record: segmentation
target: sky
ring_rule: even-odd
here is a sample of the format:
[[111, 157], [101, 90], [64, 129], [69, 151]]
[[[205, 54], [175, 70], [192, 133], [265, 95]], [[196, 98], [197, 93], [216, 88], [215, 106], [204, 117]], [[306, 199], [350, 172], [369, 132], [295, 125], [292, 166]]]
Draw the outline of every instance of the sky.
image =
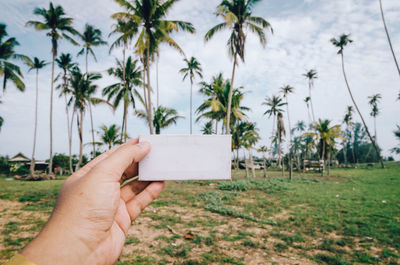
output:
[[[264, 49], [250, 32], [247, 36], [245, 63], [240, 62], [236, 73], [235, 86], [243, 86], [246, 94], [242, 105], [252, 107], [247, 119], [256, 123], [262, 138], [258, 145], [268, 145], [273, 121], [264, 115], [266, 108], [262, 104], [266, 97], [278, 94], [280, 86], [289, 85], [295, 87], [295, 93], [289, 96], [289, 111], [292, 124], [300, 120], [308, 121], [307, 109], [303, 99], [308, 95], [308, 82], [302, 75], [309, 69], [317, 69], [318, 75], [312, 95], [316, 118], [332, 120], [332, 124], [341, 124], [347, 106], [352, 104], [342, 76], [340, 58], [329, 40], [343, 33], [350, 34], [354, 42], [345, 49], [345, 66], [351, 88], [369, 127], [373, 132], [373, 120], [369, 115], [368, 97], [379, 92], [383, 97], [380, 104], [381, 112], [377, 120], [377, 139], [385, 157], [391, 155], [390, 149], [397, 145], [393, 132], [400, 121], [400, 102], [396, 100], [400, 87], [400, 82], [388, 44], [379, 12], [379, 0], [263, 0], [254, 6], [253, 15], [264, 17], [272, 26], [274, 33], [267, 36], [268, 42]], [[210, 42], [204, 43], [204, 35], [213, 26], [223, 21], [214, 14], [220, 0], [179, 0], [168, 15], [170, 19], [189, 21], [196, 27], [196, 34], [177, 33], [172, 36], [185, 52], [186, 57], [196, 56], [202, 66], [205, 81], [210, 81], [213, 76], [222, 72], [225, 78], [231, 78], [232, 62], [225, 47], [229, 32], [220, 32]], [[7, 87], [0, 106], [0, 114], [5, 120], [0, 135], [0, 155], [12, 156], [19, 152], [31, 157], [33, 142], [35, 79], [35, 73], [22, 66], [27, 91], [21, 93], [11, 85]], [[49, 0], [2, 0], [3, 7], [0, 11], [0, 23], [5, 23], [10, 36], [15, 36], [21, 45], [17, 48], [17, 52], [31, 57], [35, 56], [49, 62], [51, 58], [51, 43], [46, 34], [25, 26], [26, 21], [39, 19], [32, 14], [35, 7], [48, 7]], [[189, 101], [190, 85], [187, 79], [183, 82], [178, 70], [185, 66], [183, 61], [184, 57], [169, 47], [163, 45], [160, 51], [159, 74], [160, 104], [177, 109], [186, 119], [179, 120], [177, 125], [161, 131], [167, 134], [187, 134], [189, 130]], [[74, 19], [74, 27], [82, 32], [86, 22], [100, 28], [108, 42], [112, 43], [114, 39], [108, 37], [114, 22], [109, 16], [122, 9], [111, 0], [84, 1], [80, 0], [54, 0], [53, 4], [61, 4], [68, 15]], [[47, 159], [49, 152], [49, 107], [51, 66], [39, 72], [39, 121], [36, 159]], [[89, 58], [89, 71], [99, 72], [104, 76], [98, 83], [98, 97], [103, 88], [116, 82], [105, 70], [115, 65], [115, 60], [122, 57], [122, 51], [117, 49], [110, 54], [108, 47], [94, 48], [98, 61]], [[68, 153], [67, 129], [64, 99], [55, 92], [54, 103], [54, 153]], [[396, 54], [400, 57], [400, 0], [383, 0], [386, 19]], [[107, 106], [96, 106], [93, 112], [95, 130], [103, 125], [122, 124], [122, 108], [112, 112]], [[128, 120], [128, 133], [132, 138], [149, 132], [145, 122], [134, 116], [131, 109]], [[72, 54], [77, 62], [84, 68], [84, 57], [75, 58], [80, 49], [61, 39], [59, 51]], [[84, 143], [91, 142], [89, 114], [84, 119]], [[194, 108], [198, 107], [204, 99], [198, 92], [199, 86], [195, 85]], [[78, 153], [79, 146], [77, 131], [74, 127], [73, 152]], [[194, 132], [200, 134], [203, 122], [194, 124]], [[155, 88], [155, 67], [151, 68], [151, 81]], [[88, 154], [92, 148], [86, 144], [84, 152]], [[355, 121], [361, 121], [356, 114]], [[134, 55], [131, 48], [128, 53]]]

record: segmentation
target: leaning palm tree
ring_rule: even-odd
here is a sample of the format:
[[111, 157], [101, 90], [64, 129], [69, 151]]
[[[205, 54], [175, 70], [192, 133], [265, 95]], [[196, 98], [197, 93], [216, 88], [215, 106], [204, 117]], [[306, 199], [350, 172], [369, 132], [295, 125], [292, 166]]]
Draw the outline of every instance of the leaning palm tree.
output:
[[363, 117], [356, 103], [349, 85], [346, 74], [344, 64], [344, 47], [353, 42], [354, 41], [349, 38], [350, 34], [343, 34], [337, 39], [333, 38], [332, 37], [331, 42], [335, 47], [339, 48], [338, 54], [340, 54], [342, 63], [342, 70], [346, 85], [352, 101], [354, 106], [356, 109], [361, 119], [368, 136], [375, 149], [376, 153], [381, 164], [381, 167], [384, 168], [384, 164], [377, 145], [375, 141], [371, 135]]
[[25, 89], [25, 85], [23, 81], [23, 75], [19, 67], [11, 61], [16, 59], [25, 61], [25, 62], [29, 61], [27, 57], [22, 55], [15, 52], [15, 47], [19, 45], [18, 41], [13, 37], [7, 38], [8, 34], [6, 30], [6, 25], [0, 23], [0, 77], [3, 77], [2, 87], [4, 92], [6, 88], [7, 81], [11, 81], [16, 87], [19, 91], [23, 92]]
[[313, 105], [312, 100], [311, 91], [314, 86], [314, 80], [318, 78], [316, 70], [312, 69], [310, 70], [304, 74], [302, 75], [305, 76], [307, 80], [308, 78], [309, 91], [309, 95], [306, 102], [309, 100], [311, 108], [312, 115], [313, 121], [314, 123], [315, 121], [315, 117]]
[[35, 109], [34, 128], [33, 149], [32, 154], [32, 158], [30, 164], [30, 175], [32, 176], [34, 175], [35, 161], [36, 142], [37, 134], [38, 113], [38, 96], [39, 90], [38, 88], [39, 70], [43, 69], [48, 63], [47, 63], [43, 60], [41, 60], [34, 56], [33, 60], [29, 60], [27, 63], [28, 67], [29, 67], [29, 71], [34, 70], [36, 73], [36, 88], [35, 105]]
[[154, 128], [152, 120], [153, 116], [152, 112], [153, 110], [151, 98], [150, 65], [150, 60], [157, 51], [160, 43], [165, 43], [172, 47], [173, 47], [183, 54], [183, 51], [171, 36], [171, 33], [181, 30], [191, 33], [196, 32], [192, 24], [188, 22], [166, 19], [167, 14], [178, 0], [161, 1], [155, 0], [136, 0], [132, 2], [127, 0], [118, 0], [117, 3], [121, 5], [127, 12], [119, 12], [112, 15], [112, 18], [122, 20], [132, 21], [137, 26], [139, 36], [135, 45], [136, 51], [141, 57], [146, 75], [147, 81], [147, 100], [145, 92], [144, 97], [146, 105], [147, 103], [146, 109], [150, 133], [154, 134]]
[[72, 174], [73, 171], [72, 148], [72, 134], [73, 118], [73, 114], [70, 122], [70, 114], [67, 97], [70, 92], [69, 85], [69, 74], [71, 70], [77, 64], [73, 63], [71, 54], [66, 54], [62, 53], [59, 58], [55, 59], [58, 66], [62, 71], [62, 77], [63, 83], [56, 88], [61, 89], [60, 96], [63, 96], [65, 101], [65, 110], [67, 118], [68, 141], [69, 147], [69, 169]]
[[387, 27], [383, 10], [382, 4], [382, 0], [379, 0], [381, 16], [383, 23], [385, 31], [388, 41], [391, 52], [393, 56], [394, 61], [399, 75], [400, 77], [400, 68], [394, 51], [391, 40]]
[[284, 110], [281, 108], [287, 103], [284, 103], [281, 97], [275, 95], [271, 97], [266, 97], [264, 102], [261, 104], [267, 106], [268, 109], [264, 112], [264, 115], [268, 115], [269, 119], [272, 115], [273, 117], [273, 122], [271, 140], [271, 142], [270, 151], [272, 155], [272, 150], [273, 140], [275, 136], [275, 120], [278, 114], [278, 113], [282, 113]]
[[[231, 33], [227, 43], [229, 54], [233, 59], [233, 65], [231, 81], [231, 87], [234, 88], [234, 82], [236, 66], [238, 65], [238, 56], [244, 63], [245, 57], [246, 30], [256, 34], [263, 47], [265, 47], [267, 40], [266, 36], [267, 30], [273, 31], [270, 23], [263, 18], [262, 17], [252, 16], [253, 6], [261, 0], [223, 0], [217, 8], [217, 16], [222, 17], [225, 21], [215, 26], [208, 31], [205, 36], [205, 41], [209, 41], [216, 33], [224, 29], [229, 29]], [[230, 134], [230, 119], [232, 96], [233, 91], [230, 91], [229, 98], [228, 97], [227, 121], [226, 134]]]
[[189, 60], [185, 58], [184, 61], [186, 63], [186, 67], [179, 70], [180, 73], [184, 74], [183, 78], [183, 82], [187, 77], [189, 77], [191, 86], [190, 91], [190, 134], [192, 134], [192, 106], [193, 81], [196, 75], [201, 78], [203, 77], [202, 74], [202, 70], [201, 65], [195, 57], [191, 57]]
[[290, 118], [289, 114], [289, 110], [288, 95], [293, 93], [295, 88], [289, 85], [287, 85], [280, 88], [281, 92], [286, 101], [287, 115], [288, 122], [289, 136], [290, 141], [289, 144], [289, 179], [291, 179], [292, 175], [292, 151], [291, 153], [292, 147], [292, 132]]
[[368, 97], [369, 99], [369, 104], [371, 107], [371, 109], [370, 116], [373, 117], [374, 121], [374, 136], [376, 143], [377, 141], [377, 134], [376, 119], [380, 112], [379, 113], [378, 103], [380, 103], [380, 99], [382, 99], [381, 93], [380, 95], [379, 93]]
[[[93, 50], [93, 47], [97, 47], [105, 45], [107, 45], [107, 42], [102, 39], [102, 35], [101, 30], [94, 27], [92, 25], [86, 24], [85, 27], [84, 31], [81, 35], [80, 33], [79, 36], [82, 42], [82, 48], [78, 55], [79, 56], [85, 54], [86, 76], [89, 72], [88, 67], [88, 59], [90, 53], [96, 62], [98, 60], [97, 59]], [[89, 110], [91, 125], [92, 137], [93, 145], [93, 154], [95, 155], [96, 154], [96, 150], [94, 142], [94, 131], [93, 118], [92, 107], [89, 101]]]
[[[171, 126], [171, 125], [176, 124], [178, 119], [183, 118], [183, 116], [180, 116], [176, 110], [174, 109], [161, 106], [154, 110], [153, 125], [155, 129], [156, 134], [160, 134], [161, 133], [161, 129]], [[143, 111], [138, 110], [137, 109], [136, 114], [138, 117], [148, 121], [148, 118], [146, 117], [147, 113]]]
[[72, 27], [72, 23], [73, 19], [65, 16], [65, 12], [61, 6], [54, 7], [52, 2], [50, 2], [49, 9], [41, 8], [35, 8], [34, 14], [41, 17], [43, 21], [29, 21], [25, 24], [28, 26], [33, 26], [36, 30], [43, 31], [48, 31], [47, 36], [51, 37], [52, 49], [52, 70], [51, 79], [50, 102], [50, 151], [49, 170], [49, 174], [53, 173], [52, 172], [53, 150], [53, 104], [54, 82], [55, 60], [57, 56], [58, 50], [58, 44], [59, 40], [63, 37], [68, 40], [74, 44], [76, 43], [69, 34], [75, 35], [79, 33]]
[[107, 101], [113, 100], [113, 105], [116, 109], [122, 101], [123, 103], [123, 116], [120, 136], [122, 142], [126, 142], [127, 130], [127, 125], [128, 109], [130, 105], [135, 110], [135, 97], [138, 93], [135, 88], [142, 84], [141, 77], [142, 71], [138, 65], [138, 60], [133, 60], [131, 56], [129, 56], [126, 62], [116, 61], [117, 67], [108, 69], [108, 74], [117, 78], [120, 81], [103, 89], [103, 95], [108, 97]]

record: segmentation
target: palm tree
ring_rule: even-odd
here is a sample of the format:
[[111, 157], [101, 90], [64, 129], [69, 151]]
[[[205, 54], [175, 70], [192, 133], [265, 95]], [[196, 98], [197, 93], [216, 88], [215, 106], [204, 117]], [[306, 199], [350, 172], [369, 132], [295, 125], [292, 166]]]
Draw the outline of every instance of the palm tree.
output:
[[400, 126], [398, 125], [397, 124], [397, 129], [398, 130], [394, 131], [395, 138], [396, 137], [399, 142], [399, 143], [398, 147], [395, 147], [391, 149], [392, 154], [393, 153], [400, 154]]
[[80, 144], [79, 151], [79, 158], [78, 162], [76, 166], [77, 171], [80, 167], [82, 162], [83, 148], [83, 118], [86, 111], [90, 102], [95, 104], [101, 102], [101, 99], [93, 98], [92, 96], [97, 87], [93, 82], [101, 78], [101, 75], [97, 73], [82, 74], [79, 68], [76, 67], [72, 69], [70, 78], [71, 90], [69, 102], [69, 105], [73, 107], [74, 112], [77, 116], [78, 131]]
[[[256, 125], [257, 124], [246, 121], [245, 124], [244, 133], [242, 137], [242, 141], [243, 147], [247, 149], [249, 153], [249, 161], [252, 166], [253, 164], [253, 160], [252, 153], [251, 151], [253, 147], [260, 139], [260, 137], [257, 131]], [[256, 177], [254, 165], [252, 168], [252, 173], [254, 179]], [[246, 165], [246, 177], [248, 177], [248, 170]]]
[[108, 101], [113, 100], [113, 105], [116, 109], [123, 100], [123, 115], [121, 131], [120, 135], [122, 142], [126, 142], [127, 130], [127, 125], [128, 109], [130, 105], [135, 109], [135, 100], [134, 96], [138, 94], [135, 87], [140, 86], [142, 83], [141, 79], [142, 71], [138, 66], [138, 60], [133, 60], [131, 56], [129, 56], [126, 62], [116, 61], [117, 67], [108, 69], [108, 74], [115, 77], [120, 80], [120, 81], [107, 87], [103, 89], [103, 96], [108, 96]]
[[370, 116], [374, 118], [374, 130], [375, 134], [374, 137], [376, 143], [377, 141], [377, 136], [376, 121], [376, 117], [379, 115], [380, 111], [379, 113], [378, 103], [380, 103], [380, 99], [382, 99], [382, 97], [380, 93], [373, 95], [367, 98], [371, 99], [369, 101], [369, 103], [372, 109], [371, 110]]
[[[88, 68], [88, 60], [89, 54], [91, 54], [97, 63], [97, 59], [93, 50], [93, 47], [104, 46], [102, 45], [107, 45], [107, 42], [102, 39], [102, 34], [100, 29], [95, 29], [92, 25], [86, 24], [85, 27], [83, 34], [79, 34], [79, 36], [83, 44], [81, 45], [83, 46], [81, 50], [78, 54], [78, 56], [85, 54], [86, 74], [87, 75], [89, 71]], [[90, 102], [89, 103], [89, 109], [91, 124], [92, 137], [93, 145], [93, 153], [95, 157], [96, 151], [94, 141], [94, 132], [93, 119], [92, 108]]]
[[32, 157], [30, 165], [30, 175], [32, 176], [34, 175], [35, 161], [36, 140], [37, 134], [38, 113], [38, 95], [39, 91], [38, 86], [39, 70], [43, 69], [48, 63], [47, 63], [43, 60], [41, 60], [34, 56], [33, 60], [29, 60], [27, 63], [28, 67], [29, 67], [29, 71], [34, 70], [36, 71], [36, 89], [35, 104], [35, 108], [34, 129], [34, 133], [33, 146]]
[[100, 142], [96, 144], [102, 145], [106, 145], [108, 148], [108, 150], [111, 150], [112, 147], [116, 145], [118, 145], [122, 143], [120, 139], [122, 138], [119, 134], [120, 128], [115, 124], [113, 124], [109, 126], [109, 127], [105, 125], [101, 126], [101, 131], [97, 133], [99, 133], [100, 134], [101, 142]]
[[27, 57], [22, 55], [15, 52], [15, 47], [19, 45], [18, 41], [13, 37], [5, 39], [8, 35], [5, 24], [0, 23], [0, 77], [3, 76], [3, 92], [6, 90], [7, 81], [11, 81], [16, 87], [16, 88], [22, 92], [25, 90], [25, 85], [23, 81], [23, 75], [19, 67], [9, 60], [22, 60], [26, 62], [29, 61]]
[[205, 123], [202, 129], [203, 130], [201, 130], [204, 135], [210, 135], [214, 134], [214, 131], [212, 127], [213, 126], [212, 121], [209, 121]]
[[[257, 35], [262, 46], [265, 47], [267, 42], [266, 35], [267, 30], [271, 30], [271, 33], [273, 33], [270, 23], [263, 18], [262, 17], [252, 16], [253, 6], [261, 0], [223, 0], [217, 8], [217, 16], [222, 17], [225, 21], [215, 26], [208, 31], [205, 36], [205, 41], [209, 41], [216, 33], [224, 29], [230, 29], [231, 33], [227, 43], [229, 55], [233, 57], [233, 67], [231, 80], [231, 87], [234, 88], [234, 82], [236, 66], [238, 65], [238, 55], [243, 63], [245, 60], [245, 55], [246, 29], [249, 30]], [[230, 91], [228, 100], [227, 117], [227, 123], [230, 127], [230, 113], [233, 91]], [[226, 126], [226, 134], [229, 134], [230, 128]]]
[[263, 168], [264, 178], [268, 177], [267, 176], [266, 167], [266, 155], [265, 155], [267, 152], [268, 151], [267, 146], [261, 146], [257, 151], [262, 153], [263, 155]]
[[[346, 165], [347, 163], [347, 149], [348, 144], [346, 142], [351, 140], [351, 132], [349, 128], [350, 127], [353, 125], [352, 118], [353, 120], [353, 113], [354, 111], [352, 106], [347, 106], [347, 110], [343, 119], [344, 124], [346, 124], [346, 131], [345, 135], [347, 136], [343, 142], [344, 147], [343, 148], [344, 161]], [[355, 161], [355, 155], [354, 148], [352, 148], [353, 161]], [[349, 136], [350, 133], [350, 138]]]
[[136, 0], [132, 3], [127, 0], [119, 0], [116, 2], [127, 10], [127, 12], [120, 12], [113, 14], [112, 18], [117, 19], [123, 19], [132, 21], [138, 28], [139, 37], [135, 45], [136, 52], [141, 55], [144, 66], [145, 73], [147, 74], [147, 101], [145, 94], [144, 96], [147, 103], [146, 109], [150, 133], [154, 134], [154, 129], [152, 120], [153, 116], [152, 111], [150, 75], [150, 59], [158, 49], [158, 45], [161, 43], [166, 43], [170, 46], [173, 47], [183, 54], [183, 51], [170, 35], [172, 32], [182, 30], [193, 34], [195, 30], [192, 24], [188, 22], [173, 20], [166, 20], [167, 14], [177, 1], [177, 0], [162, 1], [154, 0]]
[[381, 15], [384, 27], [388, 41], [392, 55], [399, 75], [400, 77], [400, 68], [394, 51], [391, 40], [387, 27], [384, 15], [382, 4], [382, 0], [379, 0], [380, 8]]
[[335, 47], [339, 48], [338, 54], [340, 54], [342, 63], [342, 70], [347, 88], [353, 103], [362, 121], [369, 138], [374, 147], [381, 164], [381, 167], [384, 168], [384, 164], [378, 148], [375, 141], [374, 140], [371, 135], [362, 115], [356, 103], [349, 85], [345, 71], [344, 62], [344, 47], [353, 42], [354, 41], [349, 38], [350, 34], [343, 34], [337, 39], [333, 38], [332, 37], [331, 42]]
[[272, 156], [272, 148], [273, 140], [275, 136], [275, 120], [278, 114], [284, 111], [282, 108], [287, 103], [284, 103], [281, 97], [275, 95], [271, 97], [267, 97], [266, 96], [265, 101], [261, 104], [267, 106], [268, 108], [264, 113], [264, 115], [268, 115], [269, 119], [272, 115], [273, 117], [273, 124], [272, 129], [271, 144], [270, 148], [271, 154]]
[[283, 119], [283, 115], [282, 112], [278, 112], [277, 117], [277, 131], [276, 135], [278, 144], [278, 166], [281, 167], [282, 167], [282, 177], [284, 174], [284, 163], [282, 163], [281, 158], [281, 145], [283, 137], [286, 135], [286, 132]]
[[0, 130], [1, 132], [1, 128], [4, 122], [4, 120], [0, 115]]
[[288, 95], [294, 92], [294, 87], [290, 86], [291, 85], [287, 85], [283, 87], [281, 87], [281, 91], [286, 101], [287, 115], [288, 120], [289, 136], [290, 141], [289, 146], [289, 177], [291, 180], [292, 176], [292, 151], [291, 153], [292, 147], [292, 132], [289, 114], [289, 108], [288, 99]]
[[331, 120], [323, 120], [319, 119], [318, 123], [314, 125], [315, 132], [307, 133], [314, 137], [314, 144], [318, 142], [319, 148], [320, 159], [324, 160], [322, 173], [322, 177], [324, 174], [326, 161], [328, 161], [328, 176], [330, 173], [330, 166], [331, 152], [335, 145], [335, 140], [338, 138], [342, 138], [340, 135], [341, 130], [339, 125], [330, 126]]
[[[162, 129], [168, 127], [173, 124], [176, 124], [178, 119], [183, 118], [183, 116], [180, 116], [176, 110], [171, 108], [165, 107], [164, 107], [160, 105], [157, 109], [154, 109], [153, 125], [155, 129], [156, 134], [160, 134], [161, 130]], [[136, 114], [138, 117], [147, 121], [150, 120], [146, 117], [147, 113], [143, 111], [138, 110], [137, 109]]]
[[68, 40], [74, 44], [77, 44], [67, 33], [75, 35], [79, 33], [72, 27], [72, 23], [73, 19], [65, 16], [65, 12], [61, 6], [54, 7], [52, 2], [50, 2], [49, 9], [41, 8], [35, 8], [33, 13], [41, 17], [43, 21], [29, 21], [25, 24], [28, 26], [33, 26], [36, 30], [43, 31], [48, 31], [47, 36], [51, 37], [52, 49], [52, 70], [51, 79], [50, 102], [50, 153], [49, 170], [49, 174], [53, 173], [52, 172], [53, 150], [53, 102], [54, 82], [55, 60], [57, 56], [58, 50], [58, 44], [59, 40], [63, 37]]
[[309, 105], [311, 98], [309, 96], [305, 98], [304, 101], [306, 104], [307, 107], [308, 119], [310, 125], [312, 123], [312, 119], [310, 113], [310, 103]]
[[315, 117], [313, 105], [312, 100], [311, 91], [314, 86], [314, 80], [318, 78], [316, 70], [312, 69], [310, 70], [304, 74], [302, 75], [305, 76], [307, 80], [308, 78], [309, 88], [309, 97], [308, 97], [306, 102], [310, 101], [311, 110], [312, 114], [313, 122], [315, 122]]
[[189, 60], [185, 58], [184, 61], [186, 63], [186, 67], [179, 70], [180, 73], [184, 74], [183, 78], [183, 82], [189, 75], [190, 82], [191, 84], [190, 93], [190, 134], [192, 134], [192, 99], [193, 81], [196, 75], [200, 77], [201, 78], [203, 78], [201, 65], [195, 57], [191, 57]]
[[71, 118], [71, 122], [70, 120], [70, 116], [67, 97], [70, 92], [69, 85], [69, 78], [68, 76], [71, 70], [77, 64], [73, 63], [71, 54], [66, 54], [62, 53], [59, 58], [56, 59], [56, 62], [59, 68], [63, 70], [62, 77], [63, 81], [61, 85], [58, 88], [62, 89], [60, 95], [64, 97], [65, 103], [65, 108], [67, 119], [68, 140], [69, 146], [69, 167], [71, 174], [73, 171], [72, 147], [72, 133], [73, 119], [73, 115]]

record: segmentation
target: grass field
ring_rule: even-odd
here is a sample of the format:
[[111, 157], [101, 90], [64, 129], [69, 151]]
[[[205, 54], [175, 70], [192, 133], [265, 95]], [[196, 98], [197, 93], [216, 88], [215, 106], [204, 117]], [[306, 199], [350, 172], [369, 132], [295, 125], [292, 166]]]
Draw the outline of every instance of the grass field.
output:
[[[244, 172], [234, 172], [234, 180], [222, 182], [169, 182], [162, 194], [134, 223], [129, 232], [123, 252], [117, 264], [306, 264], [400, 264], [400, 163], [388, 163], [385, 169], [361, 167], [357, 169], [333, 169], [330, 177], [321, 177], [316, 174], [296, 174], [292, 182], [280, 177], [280, 172], [270, 172], [267, 179], [262, 178], [262, 172], [258, 172], [259, 176], [255, 179], [244, 179]], [[50, 214], [63, 180], [32, 182], [13, 181], [0, 178], [0, 263], [11, 257], [38, 233]]]

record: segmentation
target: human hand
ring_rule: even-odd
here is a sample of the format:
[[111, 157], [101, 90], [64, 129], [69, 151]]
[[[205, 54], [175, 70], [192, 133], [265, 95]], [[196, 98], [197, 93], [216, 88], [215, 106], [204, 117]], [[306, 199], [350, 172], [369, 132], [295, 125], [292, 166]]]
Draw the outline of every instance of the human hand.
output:
[[164, 182], [132, 182], [122, 188], [119, 187], [123, 180], [137, 176], [138, 162], [149, 152], [151, 147], [149, 143], [140, 143], [135, 139], [117, 148], [103, 154], [69, 177], [63, 184], [51, 217], [41, 232], [21, 253], [29, 259], [39, 265], [56, 264], [114, 264], [121, 253], [125, 238], [132, 221], [141, 213], [143, 209], [153, 201], [164, 188]]

